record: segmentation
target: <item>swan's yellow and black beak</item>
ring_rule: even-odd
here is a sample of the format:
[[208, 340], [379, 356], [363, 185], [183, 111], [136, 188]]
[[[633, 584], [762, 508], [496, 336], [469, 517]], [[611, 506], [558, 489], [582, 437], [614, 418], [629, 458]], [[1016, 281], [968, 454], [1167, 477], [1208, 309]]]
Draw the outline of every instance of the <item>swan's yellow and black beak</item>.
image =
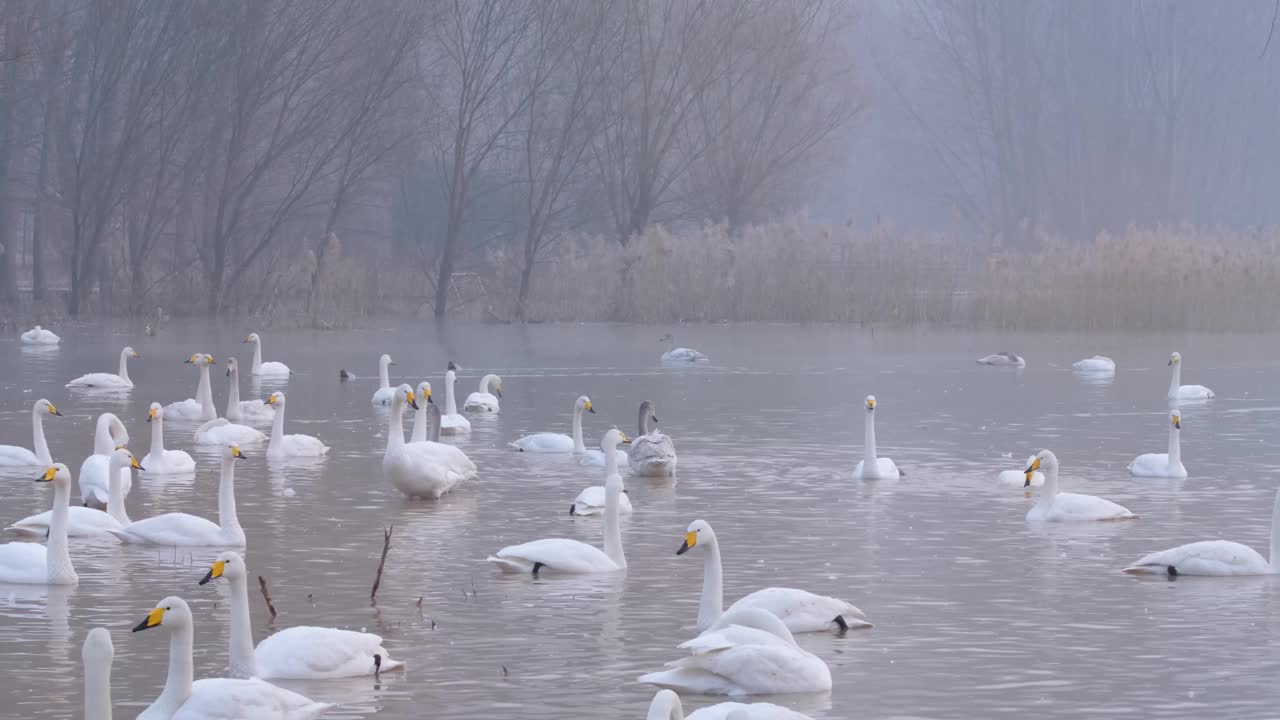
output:
[[1031, 487], [1032, 483], [1033, 474], [1034, 470], [1025, 472], [1025, 477], [1024, 488]]
[[225, 569], [225, 561], [218, 561], [214, 562], [209, 572], [199, 581], [199, 585], [204, 585], [212, 581], [213, 579], [222, 577]]
[[620, 432], [620, 444], [631, 444], [632, 440], [624, 433]]
[[183, 362], [186, 364], [193, 364], [197, 362], [199, 358], [198, 354], [192, 354], [188, 359]]
[[224, 376], [229, 377], [231, 376], [231, 366], [229, 362]]
[[231, 446], [231, 455], [233, 459], [244, 459], [244, 456], [238, 444]]
[[1035, 471], [1040, 469], [1041, 465], [1041, 461], [1039, 457], [1035, 457], [1032, 461], [1028, 468], [1024, 471], [1027, 475], [1029, 480], [1031, 474]]
[[588, 412], [592, 414], [597, 414], [593, 407], [592, 403], [589, 401], [584, 404], [584, 409]]
[[242, 344], [252, 342], [252, 338], [248, 337], [246, 337], [242, 342]]
[[130, 454], [130, 464], [131, 468], [141, 471], [145, 471], [145, 469], [136, 458], [137, 457]]
[[140, 354], [136, 351], [132, 351], [131, 356], [132, 358], [136, 358], [140, 357]]
[[651, 414], [650, 419], [650, 421], [658, 425], [660, 421], [656, 415]]
[[145, 619], [133, 628], [133, 632], [137, 632], [148, 629], [161, 626], [165, 612], [165, 608], [157, 607], [148, 613]]
[[501, 385], [498, 385], [495, 389], [495, 394], [497, 398], [501, 399], [502, 397], [502, 389]]
[[63, 414], [58, 411], [54, 405], [48, 403], [48, 412], [53, 415], [57, 416], [61, 416]]
[[1168, 360], [1168, 365], [1171, 366], [1175, 364], [1176, 362], [1176, 358], [1171, 357], [1169, 361]]
[[869, 411], [873, 411], [876, 406], [876, 401], [870, 398], [866, 400], [866, 409]]
[[217, 363], [213, 356], [209, 355], [205, 355], [204, 357], [207, 364], [212, 365]]
[[428, 403], [434, 404], [434, 401], [432, 397], [432, 392], [430, 388], [423, 388], [422, 396], [426, 401]]
[[1173, 424], [1174, 428], [1180, 430], [1181, 426], [1180, 425], [1180, 415], [1173, 415]]
[[274, 393], [263, 401], [267, 405], [272, 405], [276, 404], [277, 400], [276, 399], [277, 395]]
[[416, 410], [421, 408], [416, 401], [414, 394], [412, 390], [405, 392], [406, 401], [412, 408]]
[[57, 474], [57, 467], [49, 467], [44, 473], [35, 479], [35, 482], [52, 482]]
[[684, 554], [692, 548], [696, 546], [697, 538], [697, 533], [692, 531], [686, 533], [685, 539], [683, 543], [676, 553], [678, 555]]
[[158, 418], [158, 412], [155, 408], [151, 408], [148, 412], [147, 420], [148, 424]]

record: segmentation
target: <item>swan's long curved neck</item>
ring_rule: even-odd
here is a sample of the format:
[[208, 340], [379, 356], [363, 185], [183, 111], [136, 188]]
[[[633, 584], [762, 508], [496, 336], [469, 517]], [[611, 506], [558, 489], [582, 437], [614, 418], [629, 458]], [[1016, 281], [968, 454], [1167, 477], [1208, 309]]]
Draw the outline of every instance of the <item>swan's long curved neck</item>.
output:
[[863, 478], [874, 478], [879, 477], [874, 421], [875, 413], [871, 411], [866, 413], [866, 419], [864, 431], [864, 453]]
[[110, 454], [115, 447], [115, 440], [112, 432], [118, 427], [122, 429], [123, 425], [116, 416], [110, 413], [104, 413], [98, 417], [95, 432], [94, 454], [103, 455]]
[[229, 392], [225, 414], [226, 418], [234, 422], [239, 422], [241, 418], [239, 406], [240, 402], [240, 395], [237, 369], [232, 369], [229, 376], [229, 384], [228, 388]]
[[1277, 492], [1273, 509], [1269, 562], [1274, 573], [1277, 569], [1277, 563], [1280, 563], [1280, 491]]
[[202, 364], [199, 369], [200, 376], [197, 390], [196, 399], [201, 406], [201, 419], [206, 421], [215, 419], [217, 417], [212, 394], [209, 368], [208, 364]]
[[445, 383], [445, 411], [447, 415], [452, 416], [457, 415], [454, 387], [456, 380], [456, 374], [452, 371], [446, 372]]
[[262, 343], [260, 339], [253, 343], [254, 348], [253, 353], [253, 357], [251, 369], [252, 372], [256, 373], [260, 372], [262, 361]]
[[220, 471], [219, 494], [219, 524], [224, 533], [230, 534], [240, 538], [245, 537], [238, 519], [234, 490], [234, 460], [228, 457], [223, 459]]
[[285, 403], [280, 403], [275, 405], [275, 411], [272, 426], [272, 432], [268, 442], [268, 452], [279, 446], [283, 439], [284, 435], [284, 425]]
[[111, 658], [84, 661], [84, 720], [112, 720], [110, 684], [111, 670]]
[[43, 419], [45, 411], [41, 408], [37, 406], [33, 411], [33, 449], [39, 463], [46, 466], [52, 464], [52, 459], [43, 428]]
[[404, 404], [398, 392], [396, 398], [392, 401], [391, 410], [388, 415], [387, 450], [389, 452], [394, 448], [398, 448], [404, 446], [403, 416]]
[[162, 716], [167, 717], [176, 712], [192, 693], [193, 677], [193, 629], [189, 623], [172, 629], [170, 640], [170, 652], [168, 673], [164, 689], [151, 707], [167, 710], [168, 714]]
[[1181, 380], [1180, 382], [1181, 372], [1181, 362], [1173, 363], [1169, 391], [1169, 396], [1175, 396], [1180, 392]]
[[122, 350], [119, 361], [118, 375], [127, 382], [131, 383], [132, 382], [128, 373], [128, 359], [129, 355], [128, 351]]
[[486, 374], [481, 380], [479, 386], [479, 392], [483, 394], [492, 394], [492, 387], [497, 381], [497, 376], [492, 374]]
[[1177, 427], [1170, 423], [1168, 442], [1168, 462], [1171, 467], [1175, 466], [1181, 462], [1180, 449], [1180, 433]]
[[616, 485], [606, 485], [606, 503], [603, 532], [604, 536], [604, 552], [620, 569], [624, 569], [628, 566], [622, 546], [619, 515], [619, 508], [621, 492]]
[[582, 420], [583, 408], [575, 404], [572, 427], [572, 435], [574, 446], [573, 452], [577, 454], [581, 454], [585, 452], [585, 445], [583, 440], [582, 427]]
[[638, 437], [642, 437], [649, 434], [649, 419], [651, 414], [649, 411], [647, 406], [642, 405], [639, 411], [638, 424], [637, 428], [638, 432]]
[[68, 543], [68, 527], [70, 495], [70, 484], [63, 482], [57, 482], [54, 489], [54, 499], [46, 550], [46, 564], [48, 581], [53, 584], [75, 584], [78, 580], [69, 552]]
[[229, 677], [239, 679], [247, 679], [256, 675], [255, 651], [252, 636], [247, 578], [243, 576], [228, 577], [230, 588], [230, 642], [228, 666]]
[[157, 460], [165, 451], [163, 432], [163, 412], [157, 412], [155, 417], [151, 421], [150, 454]]
[[428, 438], [428, 426], [426, 405], [425, 403], [414, 412], [411, 436], [413, 442], [425, 442]]
[[428, 412], [426, 421], [427, 429], [427, 438], [429, 441], [439, 443], [441, 436], [441, 418], [438, 413]]
[[380, 389], [384, 389], [390, 387], [389, 376], [389, 364], [384, 361], [380, 361], [379, 366]]
[[652, 702], [645, 720], [685, 720], [683, 709], [679, 696], [672, 692], [667, 691], [659, 694]]
[[[123, 483], [124, 473], [130, 473], [131, 469], [113, 457], [109, 465], [108, 482], [108, 500], [106, 513], [122, 525], [129, 525], [131, 521], [127, 515], [124, 500]], [[154, 430], [153, 433], [153, 453], [156, 452], [154, 448]]]
[[723, 613], [723, 582], [721, 554], [717, 542], [713, 539], [706, 544], [704, 551], [704, 576], [703, 587], [698, 616], [698, 627], [704, 629], [715, 623]]
[[1059, 491], [1059, 469], [1056, 462], [1051, 462], [1047, 463], [1042, 463], [1041, 469], [1045, 479], [1040, 496], [1038, 501], [1038, 505], [1046, 509], [1052, 505]]

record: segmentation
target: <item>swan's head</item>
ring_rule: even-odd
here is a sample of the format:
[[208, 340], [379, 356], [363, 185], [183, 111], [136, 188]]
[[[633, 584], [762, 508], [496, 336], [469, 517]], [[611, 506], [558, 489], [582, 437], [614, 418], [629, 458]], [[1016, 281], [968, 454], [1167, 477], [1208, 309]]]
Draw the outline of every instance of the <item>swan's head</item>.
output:
[[618, 444], [629, 444], [631, 441], [625, 434], [617, 428], [612, 428], [603, 435], [600, 445], [603, 452], [610, 452], [615, 450]]
[[671, 720], [684, 718], [683, 709], [679, 696], [673, 691], [668, 689], [663, 689], [656, 694], [651, 703], [645, 720]]
[[1175, 351], [1171, 355], [1167, 365], [1172, 366], [1179, 364], [1182, 357], [1180, 353]]
[[245, 457], [241, 451], [239, 444], [234, 442], [229, 442], [225, 447], [222, 454], [224, 460], [231, 462], [235, 460], [243, 459]]
[[184, 600], [175, 596], [171, 596], [164, 599], [157, 604], [138, 625], [133, 628], [133, 633], [162, 626], [171, 630], [177, 628], [191, 625], [192, 619], [190, 608]]
[[381, 367], [392, 366], [396, 364], [391, 358], [388, 354], [382, 354], [379, 362]]
[[1179, 430], [1181, 429], [1180, 421], [1181, 417], [1179, 411], [1175, 410], [1171, 412], [1171, 421], [1174, 429]]
[[398, 404], [406, 404], [416, 410], [420, 407], [416, 401], [413, 389], [407, 384], [401, 384], [396, 389], [396, 394], [393, 398], [393, 403]]
[[35, 481], [42, 483], [52, 483], [59, 488], [63, 487], [70, 488], [71, 474], [67, 466], [61, 463], [55, 463], [47, 468]]
[[238, 360], [234, 357], [229, 357], [226, 362], [226, 376], [230, 377], [234, 374], [238, 374]]
[[242, 556], [234, 551], [225, 551], [218, 555], [206, 575], [199, 581], [199, 585], [204, 585], [215, 579], [225, 577], [229, 580], [241, 580], [247, 578], [247, 568]]
[[655, 424], [659, 423], [659, 419], [656, 415], [655, 405], [652, 401], [646, 400], [640, 404], [640, 411], [641, 417], [646, 417], [651, 422]]
[[110, 466], [116, 468], [130, 468], [138, 470], [146, 470], [140, 464], [134, 455], [127, 449], [123, 447], [118, 447], [111, 454], [109, 460]]
[[460, 370], [460, 367], [456, 365], [454, 361], [450, 360], [447, 365], [447, 371], [453, 371], [455, 372]]
[[876, 408], [876, 399], [874, 395], [868, 395], [865, 400], [865, 407], [868, 412], [873, 412]]
[[578, 398], [575, 404], [575, 410], [578, 412], [585, 411], [595, 415], [595, 412], [591, 400], [585, 395]]
[[690, 524], [687, 529], [684, 541], [676, 554], [681, 555], [698, 546], [714, 546], [716, 542], [716, 536], [710, 525], [706, 521], [699, 519]]
[[187, 364], [194, 364], [200, 366], [206, 366], [216, 364], [216, 362], [212, 355], [204, 353], [197, 353], [192, 355], [187, 360], [183, 361]]
[[263, 401], [265, 404], [270, 406], [282, 408], [284, 407], [286, 400], [284, 393], [279, 391], [275, 391]]
[[114, 656], [114, 650], [109, 631], [101, 626], [91, 630], [86, 637], [82, 650], [82, 659], [85, 664], [93, 664], [106, 665], [110, 664]]
[[158, 420], [162, 418], [162, 406], [156, 402], [152, 402], [149, 406], [147, 418], [148, 423]]
[[40, 399], [35, 406], [37, 413], [45, 413], [57, 416], [61, 416], [62, 415], [51, 402], [46, 399]]
[[713, 632], [734, 625], [751, 628], [770, 633], [795, 645], [794, 637], [783, 621], [776, 615], [765, 609], [756, 607], [732, 609], [722, 615], [706, 632]]
[[243, 343], [256, 343], [260, 342], [260, 336], [256, 333], [251, 333], [244, 339]]
[[430, 383], [426, 381], [421, 381], [417, 387], [415, 401], [420, 399], [425, 401], [430, 404], [434, 404], [432, 397], [432, 391]]
[[124, 355], [131, 358], [135, 358], [139, 357], [139, 353], [138, 353], [132, 348], [127, 346], [121, 351]]
[[1030, 478], [1030, 474], [1043, 468], [1056, 468], [1058, 463], [1056, 456], [1053, 452], [1046, 449], [1040, 451], [1032, 457], [1027, 469], [1024, 471]]
[[484, 383], [486, 387], [491, 387], [494, 395], [500, 399], [502, 396], [502, 381], [501, 377], [495, 374], [490, 374], [485, 376]]

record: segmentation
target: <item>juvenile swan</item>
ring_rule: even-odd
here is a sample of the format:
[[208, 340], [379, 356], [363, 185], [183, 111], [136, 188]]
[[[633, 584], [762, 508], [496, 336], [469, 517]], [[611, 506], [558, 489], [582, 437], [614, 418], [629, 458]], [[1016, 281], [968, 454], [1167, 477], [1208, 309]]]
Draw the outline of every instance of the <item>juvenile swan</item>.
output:
[[[658, 422], [654, 405], [651, 401], [645, 400], [640, 404], [638, 423], [638, 435], [632, 442], [628, 456], [631, 469], [634, 475], [653, 477], [667, 477], [673, 475], [677, 461], [677, 455], [671, 438], [659, 431], [656, 426]], [[651, 421], [655, 427], [650, 427]]]

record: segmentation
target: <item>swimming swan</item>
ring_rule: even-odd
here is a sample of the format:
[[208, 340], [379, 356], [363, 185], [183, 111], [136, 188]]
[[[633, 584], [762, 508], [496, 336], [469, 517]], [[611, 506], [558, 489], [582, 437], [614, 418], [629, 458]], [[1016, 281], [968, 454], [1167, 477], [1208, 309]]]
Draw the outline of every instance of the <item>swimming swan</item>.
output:
[[1139, 456], [1127, 467], [1133, 476], [1146, 477], [1187, 478], [1188, 474], [1181, 460], [1180, 449], [1180, 412], [1176, 410], [1171, 412], [1167, 454], [1150, 453]]
[[[109, 501], [110, 491], [108, 468], [111, 453], [118, 447], [129, 444], [129, 436], [122, 422], [113, 413], [103, 413], [98, 417], [95, 428], [94, 453], [82, 462], [79, 475], [79, 486], [82, 503], [87, 506], [106, 507]], [[121, 473], [122, 489], [122, 497], [127, 497], [132, 487], [131, 473], [126, 471]]]
[[810, 717], [771, 703], [749, 703], [725, 702], [696, 710], [688, 716], [684, 715], [682, 704], [678, 695], [672, 690], [665, 689], [659, 691], [652, 700], [645, 720], [812, 720]]
[[53, 463], [44, 433], [43, 422], [45, 415], [61, 416], [60, 412], [46, 399], [39, 399], [34, 405], [32, 411], [33, 435], [33, 451], [22, 447], [9, 445], [0, 445], [0, 466], [17, 467], [47, 467]]
[[274, 361], [262, 362], [262, 344], [260, 336], [256, 333], [250, 333], [243, 342], [253, 344], [253, 358], [251, 368], [251, 374], [265, 378], [282, 379], [287, 379], [291, 373], [290, 368], [283, 363]]
[[707, 631], [678, 646], [689, 651], [688, 657], [667, 663], [668, 670], [648, 674], [638, 678], [641, 682], [686, 693], [730, 695], [812, 693], [829, 691], [832, 686], [829, 668], [820, 658], [798, 647], [792, 634], [777, 616], [761, 607], [729, 611]]
[[[605, 485], [589, 487], [580, 492], [571, 505], [569, 515], [597, 516], [604, 513], [607, 502], [607, 490]], [[609, 458], [605, 470], [606, 486], [610, 476], [619, 475], [616, 447], [617, 442], [626, 443], [631, 441], [623, 434], [616, 431], [609, 431], [601, 440], [601, 456]], [[619, 513], [629, 514], [634, 511], [625, 489], [619, 500]]]
[[697, 350], [680, 347], [676, 347], [674, 336], [670, 332], [659, 339], [659, 342], [669, 343], [671, 349], [661, 355], [661, 360], [667, 362], [677, 362], [690, 363], [709, 360], [707, 356]]
[[[772, 587], [756, 591], [740, 599], [729, 607], [729, 612], [754, 608], [766, 609], [782, 620], [792, 633], [869, 628], [872, 624], [862, 619], [866, 616], [858, 607], [837, 598], [818, 595], [798, 589]], [[682, 545], [676, 552], [680, 556], [697, 547], [704, 553], [704, 580], [697, 622], [699, 630], [706, 630], [720, 620], [723, 613], [723, 581], [721, 556], [715, 532], [706, 521], [699, 519], [689, 525]]]
[[[67, 535], [73, 537], [87, 537], [102, 536], [126, 526], [131, 522], [126, 513], [122, 488], [122, 478], [128, 476], [132, 469], [145, 469], [127, 449], [118, 448], [109, 455], [109, 476], [111, 480], [108, 500], [105, 511], [93, 508], [77, 506], [69, 507], [67, 521]], [[6, 529], [12, 532], [26, 536], [43, 538], [51, 532], [52, 510], [23, 518]]]
[[1181, 371], [1181, 356], [1179, 352], [1173, 352], [1167, 364], [1172, 367], [1171, 379], [1168, 394], [1168, 398], [1172, 400], [1197, 400], [1214, 398], [1216, 394], [1210, 389], [1201, 385], [1180, 385]]
[[433, 404], [434, 413], [427, 418], [428, 429], [424, 425], [424, 433], [435, 439], [404, 443], [403, 418], [404, 406], [419, 408], [412, 390], [406, 383], [395, 389], [388, 419], [387, 442], [382, 465], [384, 475], [392, 486], [411, 498], [438, 498], [466, 480], [473, 479], [477, 474], [475, 464], [458, 448], [438, 442], [438, 408]]
[[1025, 367], [1026, 363], [1025, 359], [1015, 354], [1006, 351], [983, 357], [977, 360], [977, 364], [992, 366], [1019, 367]]
[[500, 409], [500, 399], [502, 395], [502, 378], [495, 374], [486, 374], [480, 381], [479, 390], [470, 394], [464, 404], [464, 409], [473, 412], [481, 412], [498, 413]]
[[380, 383], [379, 388], [372, 396], [372, 404], [385, 406], [389, 405], [395, 393], [395, 388], [390, 386], [389, 377], [389, 367], [396, 364], [388, 354], [382, 354], [379, 360], [379, 379]]
[[64, 464], [56, 463], [44, 471], [35, 481], [53, 484], [54, 494], [49, 533], [46, 545], [42, 546], [35, 543], [17, 542], [0, 545], [0, 583], [44, 585], [78, 585], [78, 578], [70, 557], [68, 547], [68, 520], [70, 501], [71, 480], [70, 471]]
[[21, 342], [25, 344], [38, 345], [57, 345], [60, 341], [60, 337], [51, 331], [43, 328], [39, 325], [35, 325], [31, 330], [21, 333], [20, 338]]
[[159, 475], [184, 474], [194, 473], [196, 468], [195, 460], [187, 452], [180, 450], [166, 450], [164, 443], [162, 405], [154, 402], [150, 404], [147, 420], [151, 425], [151, 450], [143, 459], [142, 464], [147, 470], [142, 474]]
[[161, 600], [132, 631], [137, 632], [161, 626], [170, 633], [169, 667], [165, 686], [159, 697], [138, 716], [137, 720], [278, 720], [309, 720], [319, 717], [333, 705], [314, 702], [303, 696], [257, 679], [203, 679], [193, 683], [193, 619], [189, 606], [180, 598], [171, 596]]
[[114, 651], [109, 631], [102, 627], [96, 627], [88, 633], [82, 647], [82, 663], [84, 679], [84, 720], [112, 720], [111, 705], [110, 680]]
[[286, 401], [285, 394], [276, 390], [265, 400], [266, 404], [273, 407], [276, 413], [271, 434], [265, 454], [269, 460], [276, 460], [299, 457], [318, 457], [326, 455], [330, 448], [317, 438], [312, 436], [299, 434], [284, 434], [283, 430]]
[[585, 450], [582, 433], [582, 415], [584, 411], [595, 414], [591, 401], [587, 396], [581, 396], [575, 401], [572, 425], [572, 437], [556, 433], [538, 433], [525, 436], [508, 445], [522, 452], [551, 453], [575, 453], [581, 455]]
[[1219, 540], [1195, 542], [1148, 555], [1124, 569], [1127, 574], [1160, 574], [1172, 577], [1180, 575], [1224, 576], [1276, 574], [1277, 570], [1273, 563], [1280, 558], [1280, 492], [1277, 493], [1273, 506], [1272, 525], [1270, 543], [1270, 562], [1252, 548], [1233, 541]]
[[1055, 454], [1048, 450], [1042, 450], [1034, 456], [1031, 463], [1024, 472], [1030, 474], [1037, 470], [1043, 470], [1046, 479], [1037, 504], [1026, 515], [1026, 520], [1033, 522], [1096, 521], [1134, 519], [1139, 516], [1115, 503], [1095, 496], [1058, 492], [1059, 465]]
[[120, 353], [118, 374], [102, 373], [90, 373], [79, 377], [66, 384], [66, 387], [129, 389], [135, 386], [128, 375], [128, 359], [140, 357], [131, 347], [124, 347]]
[[864, 459], [858, 463], [853, 472], [854, 479], [870, 480], [897, 479], [903, 474], [891, 459], [877, 456], [874, 421], [876, 406], [876, 398], [868, 395], [865, 401], [866, 414], [864, 436]]
[[[536, 576], [544, 569], [557, 573], [592, 573], [625, 570], [627, 565], [622, 545], [619, 518], [619, 505], [623, 490], [621, 475], [613, 474], [606, 479], [606, 507], [603, 521], [604, 551], [577, 540], [556, 538], [537, 540], [523, 544], [504, 547], [487, 560], [498, 565], [504, 573], [530, 573]], [[619, 430], [611, 429], [606, 435], [605, 443], [616, 445], [623, 437]]]
[[168, 513], [134, 522], [118, 530], [109, 531], [125, 543], [167, 546], [233, 547], [246, 545], [245, 535], [238, 521], [234, 492], [234, 461], [243, 457], [238, 445], [233, 443], [227, 445], [222, 454], [219, 487], [219, 525], [206, 519], [185, 513]]
[[248, 595], [248, 573], [243, 557], [234, 551], [224, 551], [217, 556], [210, 570], [198, 583], [204, 585], [218, 578], [225, 578], [230, 586], [230, 642], [228, 676], [234, 678], [286, 679], [291, 680], [340, 678], [372, 675], [404, 667], [402, 662], [391, 659], [379, 636], [367, 633], [312, 626], [291, 627], [274, 633], [264, 640], [254, 649]]
[[450, 362], [445, 376], [445, 409], [442, 417], [441, 432], [447, 435], [471, 433], [471, 426], [469, 420], [458, 413], [455, 399], [456, 367], [453, 362]]
[[1072, 364], [1072, 368], [1077, 372], [1084, 373], [1101, 375], [1106, 374], [1114, 374], [1116, 370], [1116, 363], [1111, 358], [1098, 355], [1078, 361]]
[[234, 356], [227, 359], [226, 375], [228, 379], [228, 387], [229, 393], [224, 417], [231, 423], [243, 424], [247, 422], [254, 423], [265, 423], [274, 420], [275, 411], [272, 407], [257, 399], [240, 401], [238, 366], [238, 361]]
[[197, 353], [190, 356], [184, 363], [196, 366], [199, 372], [199, 378], [195, 397], [171, 403], [164, 406], [163, 411], [167, 419], [207, 422], [218, 418], [213, 401], [209, 367], [217, 363], [211, 355], [204, 353]]
[[666, 477], [673, 475], [677, 460], [676, 452], [671, 438], [659, 431], [656, 427], [650, 428], [650, 421], [655, 425], [659, 422], [655, 412], [654, 404], [646, 399], [640, 405], [637, 436], [632, 441], [629, 456], [629, 464], [633, 473], [638, 476], [657, 477]]

